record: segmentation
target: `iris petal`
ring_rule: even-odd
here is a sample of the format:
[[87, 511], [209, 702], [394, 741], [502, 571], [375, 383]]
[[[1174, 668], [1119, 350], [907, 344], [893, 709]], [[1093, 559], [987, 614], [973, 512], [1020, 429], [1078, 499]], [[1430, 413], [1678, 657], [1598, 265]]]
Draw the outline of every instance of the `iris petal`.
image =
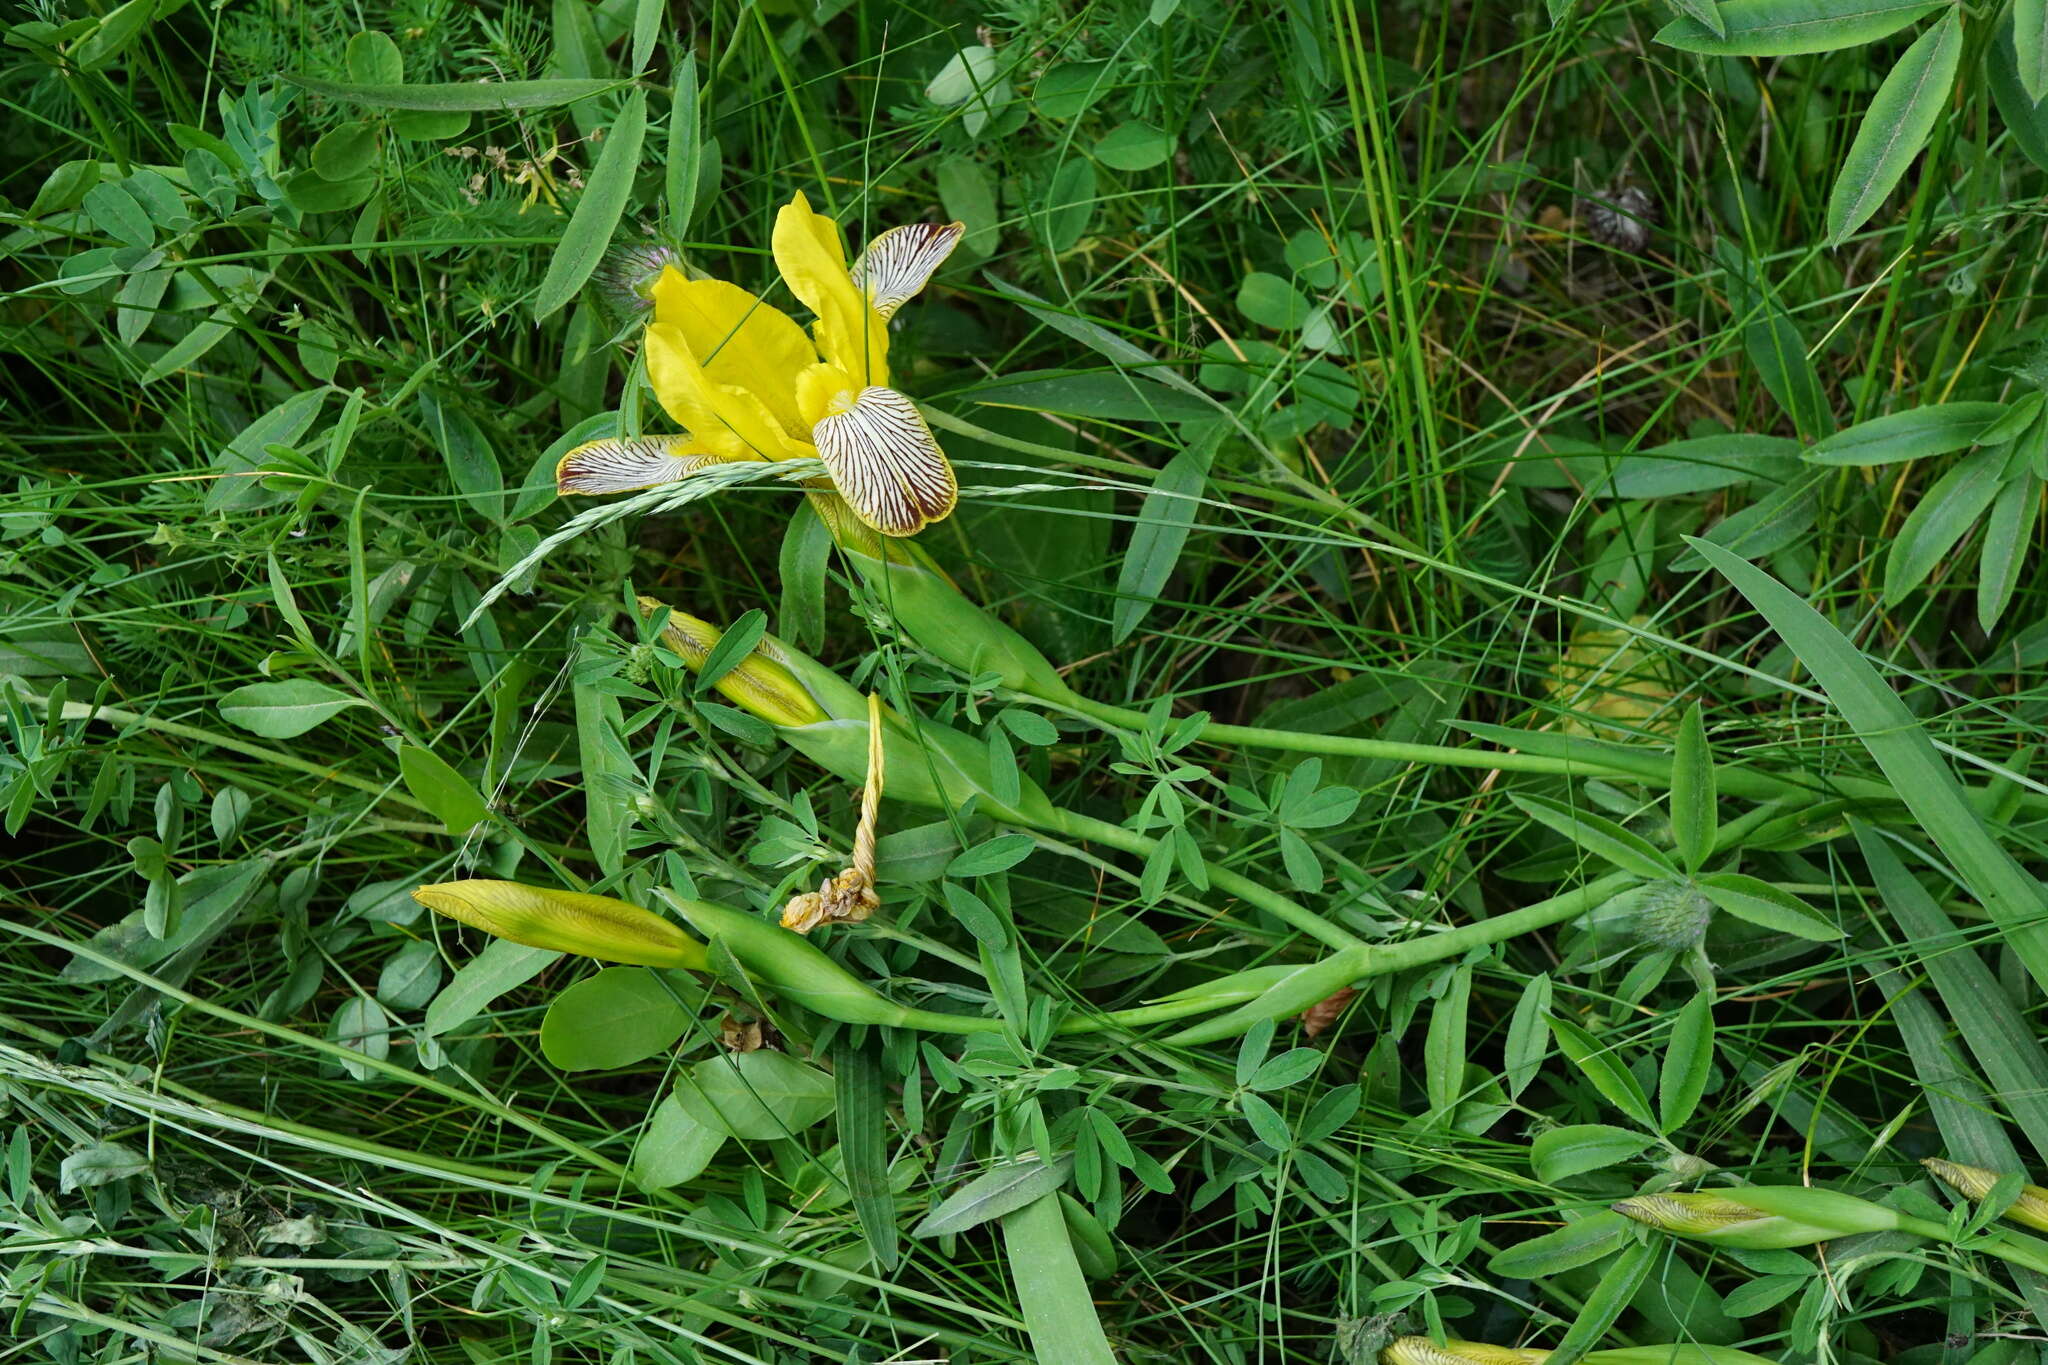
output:
[[921, 291], [963, 238], [966, 225], [958, 221], [944, 224], [910, 224], [888, 230], [873, 240], [850, 271], [851, 278], [883, 319], [891, 318], [901, 305]]
[[812, 211], [801, 192], [778, 212], [771, 243], [778, 269], [796, 297], [818, 316], [814, 334], [820, 354], [865, 385], [885, 385], [888, 379], [887, 359], [888, 339], [886, 320], [870, 306], [847, 268], [836, 223]]
[[689, 437], [672, 436], [598, 440], [574, 448], [559, 462], [556, 474], [560, 494], [603, 494], [631, 491], [677, 481], [721, 460]]
[[907, 536], [950, 514], [957, 502], [957, 483], [952, 468], [911, 400], [892, 390], [872, 385], [862, 391], [849, 409], [821, 420], [813, 428], [812, 439], [839, 492], [863, 522], [888, 536]]
[[796, 321], [737, 285], [719, 280], [691, 280], [672, 269], [666, 270], [654, 288], [655, 322], [679, 328], [684, 340], [712, 386], [743, 388], [753, 393], [786, 431], [802, 430], [794, 399], [795, 375], [817, 358], [810, 340]]

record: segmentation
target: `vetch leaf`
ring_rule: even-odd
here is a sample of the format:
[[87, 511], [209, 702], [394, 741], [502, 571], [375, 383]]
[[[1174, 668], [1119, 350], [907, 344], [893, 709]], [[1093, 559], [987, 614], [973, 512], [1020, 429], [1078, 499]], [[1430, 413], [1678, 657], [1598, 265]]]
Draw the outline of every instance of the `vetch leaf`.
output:
[[1539, 1179], [1551, 1183], [1633, 1159], [1656, 1140], [1648, 1134], [1604, 1124], [1560, 1126], [1538, 1134], [1531, 1143], [1531, 1167]]
[[612, 966], [571, 985], [553, 998], [541, 1023], [540, 1048], [550, 1063], [567, 1071], [604, 1070], [630, 1065], [672, 1048], [689, 1025], [689, 1015], [674, 994], [651, 969], [633, 966]]
[[302, 735], [347, 709], [367, 705], [364, 700], [310, 679], [294, 679], [280, 682], [253, 683], [237, 688], [220, 698], [217, 707], [223, 718], [236, 726], [266, 738], [281, 739]]
[[2030, 471], [2024, 471], [2007, 481], [1993, 501], [1979, 556], [1977, 607], [1979, 624], [1988, 633], [1994, 629], [2007, 608], [2032, 545], [2033, 532], [2041, 500], [2042, 482]]
[[1471, 966], [1462, 964], [1454, 970], [1447, 985], [1432, 1007], [1424, 1047], [1426, 1094], [1432, 1114], [1448, 1115], [1461, 1096], [1467, 1060], [1467, 1019], [1471, 980]]
[[1547, 973], [1539, 973], [1526, 983], [1511, 1017], [1503, 1057], [1508, 1091], [1511, 1098], [1517, 1098], [1538, 1073], [1550, 1049], [1551, 1037], [1547, 1024], [1549, 1009], [1553, 994], [1553, 984]]
[[1560, 1049], [1579, 1069], [1599, 1093], [1624, 1114], [1648, 1130], [1657, 1126], [1646, 1096], [1629, 1069], [1622, 1064], [1613, 1051], [1576, 1024], [1553, 1014], [1550, 1018], [1550, 1026]]
[[1036, 844], [1029, 835], [1010, 833], [997, 836], [960, 853], [946, 868], [946, 875], [961, 878], [996, 875], [1018, 865], [1035, 850]]
[[963, 1232], [995, 1218], [1001, 1217], [1058, 1191], [1065, 1184], [1073, 1159], [1064, 1155], [1051, 1162], [1029, 1160], [1010, 1164], [985, 1173], [945, 1200], [910, 1231], [913, 1237], [925, 1239]]
[[1825, 914], [1788, 893], [1760, 879], [1740, 874], [1723, 872], [1706, 875], [1696, 880], [1699, 889], [1720, 909], [1750, 923], [1813, 941], [1827, 942], [1841, 938], [1846, 932]]
[[1117, 1359], [1106, 1338], [1080, 1266], [1058, 1194], [1044, 1194], [1003, 1218], [1005, 1251], [1036, 1360], [1064, 1365], [1117, 1365]]
[[1659, 1260], [1667, 1253], [1658, 1244], [1646, 1240], [1625, 1244], [1581, 1306], [1580, 1312], [1556, 1347], [1546, 1356], [1546, 1365], [1576, 1365], [1607, 1332], [1635, 1298]]
[[646, 129], [646, 92], [634, 89], [608, 131], [567, 228], [557, 246], [531, 307], [535, 321], [544, 321], [575, 297], [605, 254], [629, 199]]
[[1097, 141], [1094, 151], [1097, 158], [1114, 169], [1130, 172], [1146, 170], [1164, 163], [1173, 154], [1175, 139], [1171, 134], [1137, 121], [1129, 121], [1121, 124]]
[[644, 1191], [653, 1192], [695, 1179], [709, 1164], [728, 1139], [725, 1133], [696, 1122], [671, 1093], [659, 1103], [633, 1150], [629, 1167], [634, 1182]]
[[665, 192], [668, 230], [675, 240], [684, 241], [694, 213], [703, 164], [699, 103], [699, 81], [694, 51], [688, 53], [677, 63], [673, 77], [672, 103], [665, 156]]
[[429, 1005], [424, 1015], [424, 1028], [429, 1036], [439, 1036], [472, 1020], [498, 998], [521, 985], [564, 956], [558, 952], [530, 947], [501, 939], [491, 939], [479, 954], [465, 963]]
[[1547, 797], [1510, 792], [1510, 800], [1532, 818], [1572, 840], [1576, 845], [1624, 870], [1651, 879], [1675, 878], [1679, 871], [1665, 855], [1646, 840], [1612, 821]]
[[150, 1169], [149, 1160], [144, 1154], [124, 1144], [109, 1142], [90, 1145], [64, 1158], [59, 1167], [60, 1193], [69, 1193], [82, 1188], [90, 1188], [142, 1174]]
[[1717, 830], [1717, 799], [1714, 766], [1706, 738], [1701, 704], [1694, 702], [1682, 720], [1677, 737], [1670, 802], [1670, 811], [1674, 842], [1687, 871], [1696, 871], [1712, 851]]
[[1507, 1248], [1491, 1257], [1486, 1268], [1499, 1278], [1537, 1279], [1551, 1276], [1589, 1264], [1605, 1256], [1631, 1238], [1635, 1224], [1622, 1215], [1603, 1210], [1569, 1223], [1554, 1231]]
[[1669, 1134], [1685, 1124], [1697, 1107], [1709, 1075], [1714, 1054], [1714, 1024], [1712, 1016], [1713, 993], [1702, 990], [1681, 1010], [1676, 1018], [1660, 1072], [1658, 1100], [1661, 1133]]
[[1718, 35], [1694, 17], [1681, 17], [1655, 34], [1655, 40], [1681, 50], [1712, 56], [1779, 56], [1830, 51], [1866, 45], [1885, 37], [1942, 6], [1939, 0], [1721, 0], [1717, 7], [1723, 28]]
[[708, 652], [696, 678], [695, 689], [700, 695], [711, 690], [714, 685], [749, 657], [765, 636], [767, 621], [766, 613], [761, 608], [752, 608], [731, 624]]
[[1925, 144], [1949, 98], [1961, 58], [1963, 39], [1959, 11], [1954, 8], [1908, 48], [1882, 83], [1866, 111], [1837, 178], [1826, 212], [1829, 245], [1838, 245], [1871, 217], [1897, 184]]

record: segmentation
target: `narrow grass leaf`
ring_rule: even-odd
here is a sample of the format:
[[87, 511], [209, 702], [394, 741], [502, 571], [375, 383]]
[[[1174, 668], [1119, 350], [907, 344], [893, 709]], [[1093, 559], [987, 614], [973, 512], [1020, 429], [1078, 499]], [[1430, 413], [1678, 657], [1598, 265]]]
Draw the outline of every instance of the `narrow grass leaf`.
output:
[[1953, 9], [1908, 48], [1882, 83], [1866, 111], [1836, 181], [1826, 211], [1828, 242], [1837, 246], [1870, 219], [1897, 184], [1925, 144], [1949, 98], [1961, 58], [1963, 38], [1959, 12]]
[[1712, 1067], [1715, 1043], [1712, 991], [1701, 990], [1677, 1013], [1660, 1071], [1658, 1095], [1659, 1131], [1668, 1135], [1682, 1127], [1691, 1118], [1703, 1094]]
[[646, 91], [635, 88], [611, 126], [567, 228], [557, 246], [531, 307], [535, 322], [546, 320], [575, 297], [603, 258], [630, 196], [646, 128]]
[[1717, 7], [1723, 25], [1719, 34], [1690, 15], [1673, 21], [1655, 34], [1656, 41], [1681, 50], [1712, 56], [1780, 56], [1841, 50], [1875, 42], [1942, 6], [1934, 0], [1721, 0]]
[[2048, 990], [2048, 928], [2040, 885], [1999, 845], [1966, 799], [1961, 783], [1942, 761], [1923, 726], [1852, 643], [1797, 594], [1754, 565], [1696, 539], [1688, 541], [1755, 606], [1818, 681], [1917, 820], [1985, 908], [2035, 981]]
[[1003, 1227], [1006, 1254], [1035, 1359], [1065, 1365], [1115, 1365], [1116, 1360], [1105, 1335], [1075, 1253], [1057, 1193], [1045, 1193], [1005, 1217]]

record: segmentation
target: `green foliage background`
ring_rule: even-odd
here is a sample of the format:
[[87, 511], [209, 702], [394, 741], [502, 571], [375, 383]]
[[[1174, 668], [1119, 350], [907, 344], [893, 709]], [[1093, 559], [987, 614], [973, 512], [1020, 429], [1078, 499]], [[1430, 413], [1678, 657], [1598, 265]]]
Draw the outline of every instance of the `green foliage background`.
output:
[[[981, 4], [44, 0], [10, 6], [0, 59], [0, 703], [0, 887], [0, 1301], [23, 1360], [1042, 1361], [1145, 1361], [1367, 1361], [1402, 1331], [1540, 1346], [1737, 1345], [1775, 1360], [2000, 1364], [2038, 1357], [2044, 1284], [1973, 1249], [1878, 1232], [1813, 1251], [1732, 1252], [1645, 1236], [1604, 1207], [1642, 1189], [1815, 1183], [1948, 1221], [1919, 1158], [2048, 1169], [2039, 741], [2048, 646], [2037, 512], [2048, 467], [2040, 239], [2048, 128], [2041, 4], [1885, 6], [1847, 0], [1364, 6], [1304, 0], [994, 0]], [[928, 407], [967, 496], [921, 543], [1098, 701], [1142, 713], [1114, 731], [992, 689], [921, 652], [842, 566], [805, 574], [795, 494], [759, 484], [576, 539], [464, 628], [481, 597], [565, 518], [551, 470], [576, 433], [667, 429], [633, 367], [634, 314], [566, 263], [580, 250], [660, 244], [783, 305], [765, 249], [774, 210], [801, 189], [860, 241], [896, 223], [958, 216], [967, 242], [896, 326], [898, 384]], [[767, 914], [844, 863], [857, 796], [714, 704], [632, 622], [636, 591], [721, 623], [751, 612], [902, 708], [960, 728], [1078, 813], [1162, 838], [1155, 859], [890, 805], [881, 915], [820, 942], [897, 999], [1006, 1021], [973, 1040], [833, 1028], [748, 984], [510, 952], [425, 913], [410, 888], [469, 875], [602, 890], [645, 904], [666, 884]], [[1249, 968], [1311, 963], [1319, 945], [1207, 880], [1234, 870], [1378, 944], [1412, 944], [1595, 885], [1587, 916], [1369, 980], [1317, 1014], [1198, 1045], [1143, 1027], [1055, 1038], [1053, 1027]], [[1423, 761], [1202, 742], [1193, 714], [1228, 723], [1436, 747]], [[580, 215], [606, 143], [645, 109], [619, 217]], [[760, 1101], [731, 1136], [706, 1132], [692, 1084]], [[1809, 9], [1835, 27], [1818, 53], [1770, 26]], [[1706, 895], [1700, 869], [1755, 879], [1780, 900]]]

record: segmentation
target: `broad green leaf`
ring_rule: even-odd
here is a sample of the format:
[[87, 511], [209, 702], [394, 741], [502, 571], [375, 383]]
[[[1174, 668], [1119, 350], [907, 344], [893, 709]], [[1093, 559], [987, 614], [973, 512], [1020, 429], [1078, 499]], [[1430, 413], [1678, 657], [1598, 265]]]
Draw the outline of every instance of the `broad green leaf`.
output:
[[1875, 42], [1942, 6], [1939, 0], [1721, 0], [1717, 7], [1723, 30], [1718, 35], [1697, 19], [1683, 16], [1656, 33], [1655, 40], [1681, 50], [1714, 56], [1778, 56], [1839, 50]]
[[634, 966], [612, 966], [571, 985], [553, 998], [543, 1019], [540, 1032], [541, 1049], [550, 1063], [567, 1071], [604, 1070], [630, 1065], [671, 1049], [689, 1025], [690, 1017], [671, 989], [650, 969]]
[[307, 678], [283, 681], [249, 684], [229, 692], [216, 703], [223, 718], [238, 727], [267, 738], [282, 739], [306, 733], [342, 711], [367, 704], [364, 700]]
[[1911, 813], [1982, 904], [2035, 981], [2048, 990], [2048, 927], [2041, 887], [1993, 837], [1966, 799], [1961, 783], [1945, 765], [1923, 726], [1853, 644], [1801, 597], [1763, 571], [1715, 546], [1693, 539], [1688, 542], [1743, 593], [1794, 651], [1862, 742]]
[[730, 1056], [716, 1056], [697, 1063], [677, 1078], [676, 1093], [685, 1110], [698, 1122], [747, 1141], [765, 1141], [791, 1137], [831, 1114], [835, 1101], [831, 1076], [781, 1051], [762, 1049]]
[[1548, 797], [1510, 792], [1510, 800], [1538, 822], [1572, 840], [1578, 847], [1624, 870], [1651, 879], [1676, 878], [1678, 870], [1665, 854], [1640, 836], [1607, 819]]
[[1999, 23], [1996, 38], [1986, 55], [1984, 71], [2000, 119], [2013, 135], [2013, 139], [2027, 158], [2038, 168], [2048, 169], [2048, 100], [2038, 99], [2028, 92], [2019, 72], [2014, 15], [2009, 11]]
[[1117, 1365], [1117, 1359], [1106, 1338], [1079, 1263], [1057, 1192], [1043, 1195], [1004, 1217], [1003, 1227], [1006, 1254], [1035, 1360], [1063, 1365]]
[[2048, 98], [2048, 0], [2014, 0], [2011, 12], [2016, 72], [2021, 85], [2030, 99], [2038, 102]]
[[826, 579], [832, 545], [831, 533], [807, 499], [797, 505], [786, 524], [778, 556], [781, 596], [776, 625], [778, 635], [801, 650], [817, 651], [823, 646], [826, 626], [825, 613]]
[[1097, 211], [1097, 184], [1093, 164], [1084, 158], [1076, 156], [1063, 162], [1052, 174], [1039, 207], [1034, 210], [1031, 220], [1034, 229], [1046, 246], [1055, 253], [1063, 253], [1075, 247], [1088, 232]]
[[1846, 931], [1819, 910], [1763, 880], [1739, 873], [1714, 873], [1695, 879], [1699, 888], [1718, 908], [1746, 922], [1813, 941], [1828, 942], [1841, 938]]
[[79, 1189], [96, 1187], [144, 1173], [150, 1169], [150, 1160], [141, 1152], [122, 1143], [106, 1142], [90, 1145], [65, 1157], [59, 1165], [60, 1193], [68, 1194]]
[[493, 938], [479, 954], [464, 964], [428, 1006], [424, 1018], [424, 1030], [431, 1036], [439, 1036], [474, 1019], [495, 1000], [528, 981], [564, 956], [560, 953]]
[[1202, 433], [1169, 461], [1146, 496], [1121, 565], [1112, 617], [1112, 644], [1122, 644], [1143, 621], [1172, 574], [1200, 508], [1200, 500], [1225, 429], [1218, 425]]
[[364, 84], [337, 82], [288, 74], [282, 78], [289, 83], [326, 98], [372, 108], [434, 112], [519, 110], [553, 108], [617, 89], [620, 81], [600, 79], [553, 79], [498, 82], [454, 82], [442, 84]]
[[498, 457], [484, 433], [460, 407], [425, 387], [416, 395], [422, 426], [436, 449], [440, 452], [454, 487], [476, 511], [494, 520], [503, 520], [506, 511], [503, 476]]
[[1236, 298], [1238, 310], [1254, 323], [1273, 330], [1290, 331], [1300, 329], [1310, 313], [1310, 302], [1287, 279], [1265, 272], [1252, 272], [1242, 279]]
[[1735, 432], [1670, 442], [1645, 451], [1612, 456], [1612, 472], [1592, 490], [1618, 497], [1642, 499], [1687, 495], [1763, 480], [1779, 483], [1796, 472], [1800, 443], [1789, 438], [1749, 433]]
[[671, 1093], [659, 1103], [634, 1147], [629, 1166], [633, 1180], [643, 1191], [652, 1192], [686, 1182], [701, 1174], [728, 1139], [725, 1133], [696, 1122]]
[[1949, 99], [1962, 54], [1963, 38], [1959, 12], [1953, 9], [1909, 47], [1884, 80], [1866, 111], [1837, 178], [1826, 212], [1829, 244], [1838, 245], [1867, 221], [1894, 189], [1927, 140]]
[[[163, 936], [150, 932], [147, 908], [140, 908], [95, 932], [86, 945], [118, 962], [137, 969], [148, 968], [224, 932], [258, 901], [258, 893], [266, 888], [270, 865], [265, 859], [221, 865], [203, 865], [177, 878], [178, 912], [175, 923]], [[63, 982], [91, 983], [115, 980], [122, 976], [119, 968], [82, 957], [75, 957], [60, 971]]]
[[887, 1273], [898, 1263], [898, 1236], [889, 1167], [889, 1125], [884, 1078], [875, 1041], [855, 1045], [842, 1038], [834, 1052], [836, 1119], [842, 1163], [858, 1223], [878, 1266]]
[[1599, 1260], [1633, 1238], [1637, 1225], [1623, 1215], [1603, 1210], [1568, 1223], [1554, 1231], [1504, 1249], [1493, 1256], [1486, 1265], [1489, 1272], [1499, 1278], [1528, 1279], [1546, 1278]]
[[990, 876], [1006, 871], [1024, 861], [1037, 847], [1031, 836], [1017, 833], [1000, 834], [962, 852], [950, 862], [945, 871], [948, 876], [965, 879], [973, 877]]
[[1511, 1017], [1503, 1055], [1505, 1077], [1510, 1098], [1517, 1098], [1538, 1073], [1549, 1052], [1552, 1037], [1548, 1028], [1548, 1013], [1553, 994], [1552, 980], [1547, 973], [1539, 973], [1526, 983]]
[[1886, 556], [1883, 601], [1894, 607], [1926, 580], [1998, 495], [2005, 456], [1999, 449], [1981, 449], [1959, 461], [1929, 487], [1900, 526]]
[[1139, 121], [1128, 121], [1119, 125], [1096, 142], [1094, 150], [1096, 158], [1114, 169], [1129, 172], [1142, 171], [1162, 164], [1173, 154], [1176, 138], [1171, 134]]
[[429, 750], [407, 744], [399, 748], [399, 763], [401, 776], [407, 789], [431, 813], [442, 821], [448, 833], [462, 836], [489, 816], [488, 805], [469, 780]]
[[978, 403], [1068, 416], [1130, 422], [1162, 422], [1212, 419], [1216, 411], [1211, 403], [1153, 382], [1151, 375], [1126, 373], [1025, 371], [991, 378], [967, 392]]
[[1994, 402], [1959, 402], [1921, 406], [1862, 422], [1817, 441], [1805, 454], [1809, 462], [1827, 465], [1867, 466], [1912, 460], [1964, 449], [1975, 443], [1984, 430], [2005, 415], [2008, 405]]
[[379, 1002], [392, 1010], [412, 1010], [426, 1005], [435, 995], [441, 984], [444, 968], [439, 949], [432, 941], [415, 939], [406, 944], [383, 963], [375, 993]]
[[142, 248], [151, 246], [155, 237], [155, 226], [138, 200], [119, 184], [98, 184], [84, 194], [83, 207], [87, 215], [99, 230], [126, 245]]
[[[388, 1059], [391, 1047], [390, 1034], [394, 1022], [375, 1000], [365, 996], [351, 995], [336, 1011], [328, 1032], [331, 1040], [371, 1061], [381, 1062]], [[365, 1081], [378, 1073], [362, 1062], [342, 1057], [341, 1064], [357, 1081]]]
[[574, 298], [603, 258], [630, 197], [646, 127], [646, 95], [644, 89], [635, 89], [610, 127], [570, 221], [553, 254], [532, 306], [534, 321], [544, 321]]
[[1977, 608], [1979, 624], [1989, 634], [2006, 611], [2032, 547], [2033, 532], [2041, 501], [2042, 482], [2029, 470], [2009, 479], [1998, 492], [1992, 504], [1979, 557]]
[[352, 82], [363, 85], [400, 85], [403, 81], [403, 55], [395, 40], [382, 31], [371, 30], [357, 33], [350, 38], [345, 51], [345, 63]]
[[759, 608], [752, 608], [726, 628], [707, 654], [699, 670], [695, 683], [695, 691], [700, 695], [711, 690], [713, 686], [749, 657], [765, 636], [767, 621], [766, 612]]
[[1621, 1063], [1612, 1050], [1576, 1024], [1553, 1014], [1550, 1018], [1550, 1026], [1560, 1049], [1582, 1072], [1598, 1092], [1625, 1115], [1647, 1129], [1655, 1129], [1656, 1125], [1647, 1097], [1629, 1069]]
[[1169, 364], [1121, 336], [1076, 313], [1056, 308], [1045, 299], [1007, 281], [991, 277], [990, 282], [996, 292], [1014, 301], [1035, 319], [1106, 357], [1121, 368], [1140, 370], [1149, 378], [1212, 402], [1197, 386]]
[[[1802, 537], [1817, 521], [1824, 471], [1811, 469], [1724, 518], [1705, 533], [1704, 539], [1745, 556], [1763, 557], [1772, 554]], [[1673, 561], [1671, 567], [1678, 572], [1696, 572], [1704, 563], [1690, 549]]]
[[638, 75], [645, 72], [661, 29], [667, 8], [666, 0], [636, 0], [629, 68]]
[[1650, 1134], [1603, 1124], [1562, 1125], [1537, 1134], [1531, 1145], [1531, 1168], [1539, 1179], [1550, 1183], [1631, 1160], [1656, 1140]]
[[340, 125], [323, 134], [313, 147], [311, 158], [314, 170], [321, 178], [333, 182], [351, 181], [364, 174], [371, 168], [378, 155], [380, 130], [374, 120], [358, 120]]
[[1039, 113], [1048, 118], [1062, 120], [1080, 117], [1097, 99], [1113, 90], [1109, 61], [1067, 61], [1051, 66], [1037, 79], [1031, 98]]
[[1713, 998], [1711, 991], [1701, 991], [1679, 1011], [1674, 1023], [1660, 1071], [1658, 1098], [1660, 1131], [1667, 1135], [1684, 1125], [1691, 1118], [1704, 1092], [1714, 1059], [1715, 1031], [1712, 1014]]
[[1717, 798], [1714, 765], [1706, 737], [1701, 704], [1695, 701], [1682, 720], [1677, 737], [1669, 806], [1675, 846], [1688, 872], [1696, 871], [1712, 852], [1717, 831]]
[[632, 797], [641, 787], [639, 772], [621, 735], [623, 724], [619, 699], [593, 683], [576, 682], [572, 688], [587, 837], [598, 866], [608, 876], [617, 876], [625, 866], [626, 836], [632, 820]]
[[965, 225], [966, 231], [960, 248], [978, 258], [993, 255], [1000, 243], [1000, 231], [997, 182], [986, 166], [971, 156], [955, 155], [939, 163], [934, 178], [944, 212]]
[[1009, 1214], [1059, 1190], [1065, 1184], [1073, 1161], [1064, 1156], [1050, 1162], [1034, 1159], [1009, 1164], [983, 1173], [934, 1209], [910, 1231], [916, 1238], [931, 1238], [963, 1232], [995, 1218]]
[[104, 66], [128, 48], [146, 29], [160, 8], [166, 10], [176, 7], [161, 0], [126, 0], [101, 18], [97, 29], [77, 44], [71, 57], [81, 69], [91, 71]]

